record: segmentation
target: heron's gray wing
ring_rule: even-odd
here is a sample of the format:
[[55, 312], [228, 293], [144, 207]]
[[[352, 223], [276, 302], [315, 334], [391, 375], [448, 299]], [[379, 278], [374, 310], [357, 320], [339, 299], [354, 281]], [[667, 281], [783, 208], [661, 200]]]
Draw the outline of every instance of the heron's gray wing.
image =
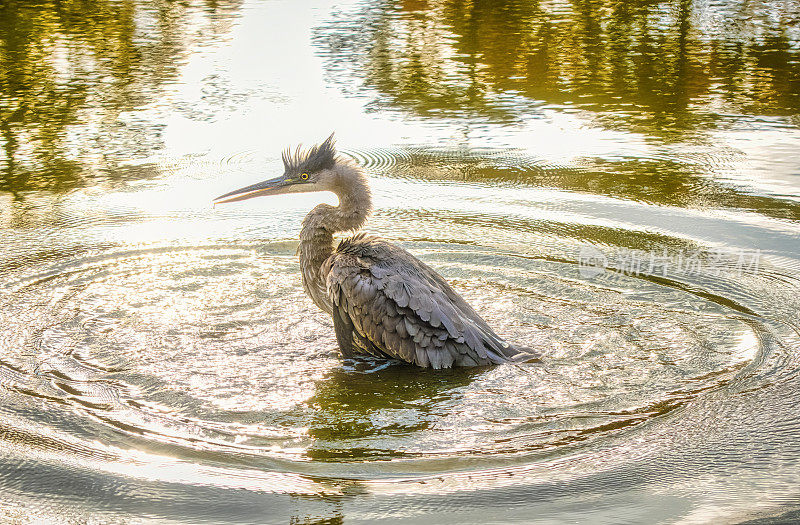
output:
[[380, 240], [358, 236], [343, 243], [327, 261], [323, 269], [327, 276], [328, 291], [334, 307], [339, 309], [339, 316], [348, 318], [353, 327], [353, 331], [368, 340], [383, 353], [424, 367], [443, 368], [454, 366], [471, 366], [504, 362], [515, 357], [519, 352], [499, 338], [450, 286], [431, 269], [400, 248]]
[[348, 357], [360, 354], [365, 354], [383, 358], [392, 358], [380, 350], [368, 339], [356, 330], [348, 313], [343, 304], [335, 304], [332, 309], [332, 313], [337, 341], [344, 357]]
[[353, 335], [353, 326], [348, 315], [335, 306], [332, 310], [335, 332], [338, 344], [344, 356], [349, 357], [359, 353], [358, 348], [354, 346]]

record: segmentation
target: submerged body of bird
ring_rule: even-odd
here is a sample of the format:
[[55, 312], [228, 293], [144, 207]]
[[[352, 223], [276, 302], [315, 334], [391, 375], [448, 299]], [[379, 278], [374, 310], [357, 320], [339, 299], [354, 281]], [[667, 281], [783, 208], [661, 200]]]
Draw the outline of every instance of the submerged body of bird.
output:
[[431, 268], [400, 247], [378, 238], [360, 232], [334, 246], [334, 233], [360, 230], [371, 211], [371, 194], [365, 174], [352, 162], [337, 156], [332, 135], [322, 143], [304, 152], [285, 152], [283, 156], [285, 172], [282, 176], [230, 192], [215, 199], [219, 203], [239, 201], [259, 196], [331, 190], [339, 199], [339, 206], [319, 204], [303, 220], [298, 251], [304, 289], [318, 307], [332, 316], [338, 343], [345, 357], [360, 354], [400, 360], [423, 367], [446, 368], [457, 366], [476, 366], [535, 359], [535, 354], [527, 349], [512, 346], [499, 337], [450, 285]]

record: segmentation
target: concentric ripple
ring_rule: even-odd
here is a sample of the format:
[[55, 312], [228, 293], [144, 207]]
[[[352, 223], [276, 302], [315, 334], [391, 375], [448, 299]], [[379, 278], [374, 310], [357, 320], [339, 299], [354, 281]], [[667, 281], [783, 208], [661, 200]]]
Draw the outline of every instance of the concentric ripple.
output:
[[[431, 372], [388, 361], [340, 358], [331, 321], [301, 291], [295, 233], [306, 209], [228, 207], [138, 208], [113, 195], [85, 211], [62, 214], [70, 228], [47, 230], [51, 249], [46, 258], [24, 252], [31, 232], [10, 230], [11, 250], [0, 285], [0, 388], [4, 396], [0, 434], [8, 454], [0, 476], [20, 501], [46, 489], [66, 505], [105, 505], [101, 490], [88, 502], [69, 492], [58, 476], [126, 487], [124, 492], [153, 494], [147, 501], [184, 501], [179, 521], [205, 515], [211, 503], [238, 502], [224, 520], [251, 521], [261, 504], [285, 505], [284, 495], [310, 497], [322, 505], [349, 500], [367, 521], [378, 511], [359, 507], [359, 494], [381, 503], [387, 516], [405, 517], [390, 501], [399, 496], [443, 512], [458, 501], [462, 510], [495, 503], [499, 493], [564, 505], [574, 494], [590, 492], [612, 498], [647, 485], [691, 498], [696, 472], [717, 464], [730, 479], [754, 484], [775, 495], [797, 478], [784, 465], [800, 455], [791, 445], [800, 428], [794, 402], [799, 378], [796, 259], [790, 244], [795, 231], [778, 220], [724, 210], [672, 209], [667, 224], [652, 199], [620, 199], [621, 185], [606, 195], [561, 190], [548, 184], [572, 180], [573, 167], [508, 168], [514, 161], [507, 151], [459, 156], [443, 151], [410, 154], [405, 150], [372, 172], [377, 207], [368, 228], [404, 246], [444, 275], [504, 338], [542, 351], [541, 363]], [[726, 234], [729, 228], [767, 232], [764, 250], [739, 248]], [[750, 506], [714, 472], [715, 496], [747, 510]], [[138, 203], [163, 190], [157, 181], [135, 193]], [[755, 453], [767, 470], [738, 466]], [[587, 175], [601, 181], [607, 174], [598, 161]], [[714, 192], [744, 198], [738, 191], [716, 184]], [[416, 165], [442, 176], [412, 175]], [[167, 185], [181, 176], [168, 170]], [[137, 244], [146, 234], [156, 241]], [[38, 474], [18, 477], [27, 468]], [[782, 446], [781, 456], [767, 452]]]
[[355, 462], [403, 458], [421, 461], [416, 468], [429, 469], [424, 459], [470, 459], [535, 453], [548, 455], [589, 440], [604, 439], [679, 408], [696, 397], [729, 383], [744, 366], [767, 351], [761, 322], [728, 306], [677, 288], [627, 276], [589, 285], [577, 283], [577, 265], [519, 257], [485, 248], [428, 244], [408, 246], [446, 274], [498, 331], [513, 340], [542, 349], [546, 357], [542, 364], [424, 373], [412, 367], [359, 360], [341, 362], [330, 322], [302, 293], [292, 244], [277, 243], [253, 246], [216, 246], [114, 252], [8, 282], [2, 312], [4, 357], [1, 382], [6, 389], [69, 406], [116, 433], [223, 452], [245, 448], [249, 454], [295, 461]]

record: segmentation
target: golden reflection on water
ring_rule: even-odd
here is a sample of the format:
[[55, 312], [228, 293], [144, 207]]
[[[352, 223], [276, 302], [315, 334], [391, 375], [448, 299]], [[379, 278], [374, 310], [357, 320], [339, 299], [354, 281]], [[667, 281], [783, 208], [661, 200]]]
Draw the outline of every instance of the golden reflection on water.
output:
[[112, 171], [114, 179], [125, 178], [125, 162], [163, 146], [160, 137], [163, 124], [136, 117], [125, 117], [163, 96], [166, 85], [181, 77], [180, 67], [190, 50], [205, 42], [211, 42], [228, 32], [241, 4], [239, 0], [189, 3], [159, 2], [127, 2], [123, 4], [102, 0], [83, 2], [37, 2], [4, 2], [0, 8], [0, 119], [4, 152], [2, 188], [15, 194], [26, 190], [44, 188], [61, 191], [83, 184], [84, 176], [97, 177]]
[[[356, 12], [357, 19], [338, 19], [343, 31], [360, 23], [368, 28], [367, 34], [349, 41], [339, 37], [334, 23], [329, 52], [332, 61], [364, 47], [369, 50], [358, 63], [367, 68], [364, 83], [389, 97], [385, 104], [428, 113], [446, 111], [458, 116], [476, 112], [499, 118], [512, 118], [540, 104], [566, 104], [585, 111], [601, 110], [597, 116], [605, 127], [618, 127], [657, 135], [711, 128], [720, 113], [734, 109], [751, 114], [794, 115], [800, 101], [800, 78], [797, 67], [798, 10], [794, 3], [744, 2], [698, 4], [684, 0], [661, 2], [610, 2], [598, 0], [575, 2], [466, 2], [446, 0], [392, 4]], [[346, 69], [350, 64], [330, 64], [331, 69]]]

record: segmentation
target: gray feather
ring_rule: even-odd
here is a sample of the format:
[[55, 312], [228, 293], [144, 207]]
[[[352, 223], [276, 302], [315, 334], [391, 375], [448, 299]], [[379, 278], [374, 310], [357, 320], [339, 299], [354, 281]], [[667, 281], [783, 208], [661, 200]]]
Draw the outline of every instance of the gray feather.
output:
[[404, 250], [375, 238], [359, 235], [342, 242], [322, 267], [327, 269], [327, 289], [333, 304], [342, 305], [336, 310], [340, 316], [348, 315], [349, 319], [338, 323], [353, 330], [351, 348], [366, 347], [364, 352], [373, 353], [377, 352], [425, 367], [444, 368], [455, 366], [475, 366], [508, 361], [518, 352], [493, 332], [479, 315], [436, 273]]

